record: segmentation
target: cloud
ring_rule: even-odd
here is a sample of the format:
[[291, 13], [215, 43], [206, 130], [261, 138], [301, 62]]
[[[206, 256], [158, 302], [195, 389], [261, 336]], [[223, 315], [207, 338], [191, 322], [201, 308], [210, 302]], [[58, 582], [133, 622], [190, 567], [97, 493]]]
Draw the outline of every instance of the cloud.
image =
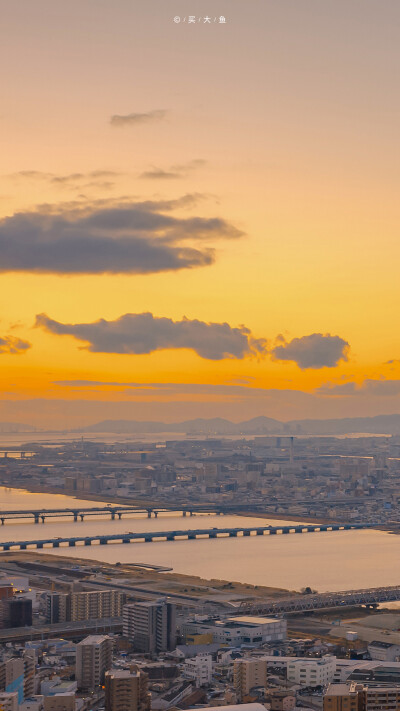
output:
[[31, 349], [31, 344], [28, 342], [15, 337], [5, 336], [0, 338], [0, 354], [17, 355], [25, 353], [30, 347]]
[[143, 179], [158, 180], [170, 180], [186, 178], [195, 169], [205, 165], [206, 161], [197, 159], [184, 164], [172, 166], [166, 170], [155, 167], [142, 173], [139, 177]]
[[340, 360], [348, 361], [348, 356], [349, 346], [348, 342], [338, 336], [332, 336], [329, 334], [321, 334], [315, 333], [310, 335], [299, 338], [295, 338], [291, 341], [287, 343], [281, 335], [279, 338], [281, 345], [276, 346], [271, 352], [272, 357], [277, 360], [284, 361], [293, 361], [302, 369], [307, 369], [309, 368], [318, 369], [326, 367], [335, 367]]
[[110, 124], [115, 127], [119, 127], [134, 126], [152, 122], [162, 121], [166, 117], [168, 112], [165, 110], [153, 110], [145, 113], [132, 113], [125, 115], [120, 115], [116, 114], [110, 117]]
[[400, 380], [392, 380], [382, 378], [378, 379], [366, 379], [360, 384], [352, 381], [342, 384], [327, 383], [321, 386], [315, 393], [325, 396], [334, 396], [338, 397], [349, 396], [365, 396], [388, 397], [394, 397], [400, 394]]
[[265, 340], [253, 338], [250, 331], [246, 327], [232, 328], [228, 323], [207, 323], [202, 321], [185, 319], [177, 321], [167, 318], [154, 317], [150, 312], [140, 314], [126, 314], [113, 321], [100, 320], [94, 323], [64, 324], [53, 320], [44, 314], [36, 316], [36, 325], [54, 334], [61, 335], [70, 335], [89, 344], [87, 348], [90, 352], [128, 354], [145, 354], [164, 349], [192, 349], [201, 357], [210, 360], [219, 360], [227, 358], [241, 359], [248, 355], [264, 353], [265, 349]]
[[206, 246], [198, 247], [198, 241], [239, 238], [244, 234], [224, 219], [217, 217], [177, 217], [171, 214], [175, 208], [189, 207], [196, 202], [196, 196], [186, 196], [179, 200], [171, 201], [117, 202], [103, 201], [82, 207], [75, 204], [58, 207], [42, 206], [35, 211], [15, 214], [0, 221], [0, 272], [22, 271], [27, 272], [73, 274], [97, 274], [110, 273], [143, 274], [205, 266], [214, 262], [214, 248]]

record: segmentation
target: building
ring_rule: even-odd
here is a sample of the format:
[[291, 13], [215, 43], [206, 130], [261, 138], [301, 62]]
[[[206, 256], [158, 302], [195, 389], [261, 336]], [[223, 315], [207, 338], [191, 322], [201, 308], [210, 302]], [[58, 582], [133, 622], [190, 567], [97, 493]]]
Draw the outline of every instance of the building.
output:
[[275, 689], [269, 691], [268, 694], [270, 706], [270, 711], [293, 711], [296, 705], [296, 694], [288, 690], [283, 690]]
[[0, 628], [12, 628], [17, 627], [32, 626], [32, 600], [25, 598], [15, 598], [13, 599], [4, 599], [0, 601]]
[[24, 699], [34, 696], [35, 692], [35, 684], [36, 662], [36, 653], [34, 649], [25, 649], [23, 654], [24, 670]]
[[100, 590], [66, 593], [52, 592], [47, 594], [46, 599], [46, 622], [51, 623], [70, 621], [80, 621], [92, 619], [99, 619], [117, 616], [121, 616], [126, 597], [125, 593], [115, 589], [108, 589], [106, 590]]
[[142, 671], [136, 670], [112, 670], [105, 673], [105, 711], [150, 711], [151, 699], [148, 689], [148, 675]]
[[202, 653], [186, 660], [183, 672], [185, 678], [192, 680], [196, 687], [201, 687], [211, 684], [213, 671], [212, 658], [210, 654]]
[[45, 599], [46, 607], [46, 623], [52, 624], [56, 623], [65, 622], [69, 619], [68, 614], [68, 602], [70, 597], [68, 593], [52, 592], [48, 592]]
[[357, 683], [356, 688], [360, 687], [362, 688], [358, 691], [359, 697], [359, 711], [381, 711], [385, 708], [385, 711], [397, 711], [400, 707], [400, 686], [394, 686], [369, 684], [363, 687]]
[[261, 658], [256, 658], [252, 659], [238, 659], [234, 661], [233, 669], [234, 688], [238, 702], [242, 702], [249, 694], [251, 689], [257, 687], [267, 688], [267, 680], [268, 664], [266, 660]]
[[371, 641], [368, 646], [368, 652], [372, 660], [388, 661], [392, 662], [400, 660], [400, 645], [394, 644], [388, 642], [376, 641]]
[[356, 689], [356, 684], [337, 683], [329, 685], [323, 699], [323, 711], [358, 711], [358, 692]]
[[290, 682], [301, 685], [314, 687], [319, 686], [324, 686], [332, 682], [336, 671], [336, 657], [330, 655], [326, 655], [320, 659], [294, 658], [287, 664], [287, 678]]
[[113, 642], [111, 638], [107, 636], [97, 635], [90, 635], [76, 645], [76, 679], [79, 689], [86, 690], [92, 690], [104, 683], [105, 673], [111, 669], [112, 661]]
[[0, 692], [0, 711], [18, 711], [19, 704], [18, 701], [18, 695], [16, 692], [10, 693], [4, 692]]
[[15, 657], [5, 660], [0, 663], [0, 690], [10, 694], [16, 692], [17, 696], [18, 704], [22, 703], [24, 699], [24, 659]]
[[44, 697], [43, 706], [44, 711], [76, 711], [76, 698], [75, 693], [62, 693]]
[[330, 684], [323, 699], [323, 711], [398, 711], [400, 708], [400, 686], [392, 686], [388, 684], [364, 684], [356, 682], [350, 682], [346, 684]]
[[135, 651], [143, 653], [156, 653], [174, 650], [176, 646], [176, 606], [165, 598], [154, 601], [133, 603], [125, 605], [123, 609], [123, 634], [132, 642]]
[[213, 642], [226, 646], [238, 646], [244, 644], [260, 645], [267, 642], [276, 642], [285, 640], [287, 635], [287, 623], [285, 619], [265, 617], [261, 617], [243, 616], [244, 617], [232, 617], [225, 620], [215, 620], [191, 621], [185, 622], [182, 626], [182, 631], [185, 637], [190, 639], [195, 635], [212, 635]]

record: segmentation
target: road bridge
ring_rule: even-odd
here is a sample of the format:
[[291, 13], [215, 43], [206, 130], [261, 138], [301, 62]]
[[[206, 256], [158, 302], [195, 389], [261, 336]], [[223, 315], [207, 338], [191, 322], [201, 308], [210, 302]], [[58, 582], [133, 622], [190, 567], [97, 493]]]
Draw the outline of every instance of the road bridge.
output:
[[63, 545], [74, 547], [79, 544], [86, 546], [94, 544], [105, 545], [109, 543], [123, 543], [163, 541], [190, 540], [201, 538], [215, 539], [222, 537], [254, 536], [313, 533], [319, 532], [356, 530], [370, 528], [374, 524], [361, 524], [352, 523], [348, 524], [317, 524], [250, 527], [246, 526], [221, 528], [204, 528], [181, 530], [173, 530], [149, 532], [133, 532], [110, 534], [101, 534], [90, 536], [83, 535], [72, 537], [68, 536], [64, 537], [0, 542], [0, 550], [6, 551], [13, 550], [25, 550], [29, 548], [41, 549], [45, 547], [57, 548]]
[[251, 602], [242, 602], [237, 614], [267, 615], [282, 614], [297, 614], [309, 611], [322, 610], [359, 606], [375, 606], [380, 603], [389, 602], [400, 600], [400, 586], [376, 588], [323, 593], [317, 594], [308, 594], [286, 597], [276, 601], [255, 603]]
[[150, 506], [142, 505], [126, 505], [114, 506], [110, 505], [94, 507], [85, 507], [83, 506], [70, 508], [9, 510], [0, 511], [0, 521], [3, 526], [7, 520], [22, 520], [26, 519], [31, 520], [35, 523], [44, 523], [47, 518], [72, 518], [75, 522], [80, 521], [84, 521], [85, 517], [92, 516], [110, 516], [111, 520], [120, 519], [125, 515], [146, 514], [150, 519], [152, 516], [157, 517], [159, 513], [164, 513], [179, 512], [184, 516], [188, 515], [192, 516], [196, 513], [232, 514], [247, 510], [245, 506], [239, 504], [230, 506], [204, 505], [180, 506], [175, 507], [159, 505]]

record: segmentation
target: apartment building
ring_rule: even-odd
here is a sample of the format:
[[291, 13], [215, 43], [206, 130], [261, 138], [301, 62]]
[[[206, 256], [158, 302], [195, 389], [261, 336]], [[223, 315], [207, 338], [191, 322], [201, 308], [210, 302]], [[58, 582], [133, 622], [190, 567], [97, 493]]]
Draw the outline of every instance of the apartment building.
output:
[[192, 680], [196, 687], [200, 687], [205, 686], [211, 683], [213, 670], [211, 654], [203, 653], [186, 660], [184, 667], [183, 674], [185, 678]]
[[112, 670], [105, 673], [105, 711], [150, 711], [151, 697], [148, 691], [148, 675], [142, 671], [136, 670]]
[[126, 599], [126, 595], [121, 591], [113, 589], [89, 591], [66, 593], [52, 592], [47, 594], [46, 599], [46, 622], [51, 623], [70, 621], [82, 621], [92, 619], [98, 619], [117, 616], [121, 616], [124, 603]]
[[245, 698], [248, 697], [251, 689], [257, 687], [267, 687], [267, 676], [268, 664], [266, 660], [261, 658], [256, 658], [252, 659], [239, 659], [234, 661], [233, 668], [234, 687], [238, 702], [242, 703]]
[[176, 606], [164, 597], [155, 601], [132, 603], [125, 605], [123, 609], [123, 635], [133, 643], [134, 650], [143, 653], [155, 653], [174, 650], [176, 646]]
[[84, 690], [92, 690], [104, 683], [105, 673], [111, 669], [112, 661], [113, 642], [111, 638], [107, 636], [97, 635], [90, 635], [76, 645], [76, 679], [78, 684], [78, 688]]

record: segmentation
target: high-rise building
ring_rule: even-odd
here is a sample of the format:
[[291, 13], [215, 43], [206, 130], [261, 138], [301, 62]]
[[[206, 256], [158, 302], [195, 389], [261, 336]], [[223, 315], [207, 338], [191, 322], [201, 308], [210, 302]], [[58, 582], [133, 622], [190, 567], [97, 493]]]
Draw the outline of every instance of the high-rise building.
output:
[[234, 661], [233, 670], [234, 668], [234, 686], [236, 695], [239, 703], [242, 703], [244, 698], [248, 696], [251, 689], [255, 687], [267, 687], [267, 660], [255, 658], [253, 659], [239, 659]]
[[142, 671], [117, 670], [113, 670], [105, 673], [105, 711], [150, 711], [150, 695], [148, 691], [148, 675]]
[[47, 594], [46, 599], [46, 622], [51, 623], [70, 621], [81, 621], [91, 619], [98, 619], [122, 615], [122, 609], [126, 599], [126, 595], [118, 590], [110, 589], [108, 590], [100, 590], [66, 593], [52, 592]]
[[0, 601], [0, 628], [9, 628], [31, 626], [32, 624], [32, 600], [27, 598], [15, 598], [13, 599], [4, 599]]
[[123, 609], [123, 633], [133, 644], [134, 650], [143, 653], [154, 653], [168, 651], [175, 649], [176, 645], [176, 606], [172, 603], [168, 602], [165, 597], [155, 601], [133, 603], [125, 605]]
[[46, 605], [46, 622], [50, 624], [69, 621], [68, 613], [69, 609], [69, 601], [70, 597], [68, 593], [54, 592], [48, 592], [45, 599]]
[[22, 703], [24, 698], [24, 660], [18, 657], [14, 657], [0, 662], [0, 690], [9, 693], [17, 693], [18, 704]]
[[36, 662], [36, 653], [34, 649], [25, 649], [23, 654], [24, 670], [24, 698], [28, 698], [32, 697], [35, 693], [35, 684]]
[[85, 690], [91, 690], [104, 683], [105, 672], [111, 669], [112, 663], [113, 640], [109, 636], [95, 635], [90, 635], [76, 645], [76, 679], [78, 684], [78, 688]]

